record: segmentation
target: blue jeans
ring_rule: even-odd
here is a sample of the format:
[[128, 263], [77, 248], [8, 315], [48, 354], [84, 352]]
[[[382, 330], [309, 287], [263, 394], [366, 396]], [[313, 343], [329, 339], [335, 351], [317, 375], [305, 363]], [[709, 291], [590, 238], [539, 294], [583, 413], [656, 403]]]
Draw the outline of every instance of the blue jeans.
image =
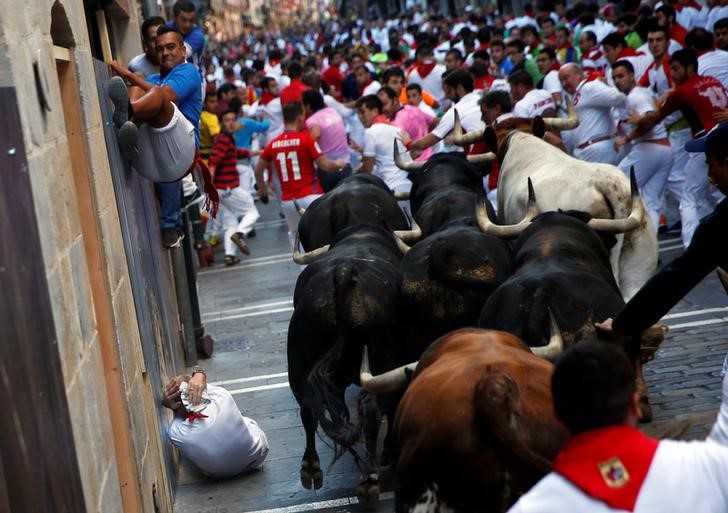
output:
[[180, 179], [179, 181], [168, 183], [155, 182], [155, 192], [159, 202], [160, 218], [160, 225], [162, 229], [169, 228], [182, 228], [181, 210], [182, 202], [182, 183]]

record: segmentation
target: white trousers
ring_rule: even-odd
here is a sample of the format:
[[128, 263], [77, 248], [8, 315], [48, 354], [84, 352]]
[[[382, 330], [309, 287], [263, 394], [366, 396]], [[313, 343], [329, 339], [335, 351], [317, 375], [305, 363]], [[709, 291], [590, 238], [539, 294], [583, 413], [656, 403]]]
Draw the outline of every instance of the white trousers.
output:
[[[298, 225], [301, 217], [292, 199], [287, 201], [282, 201], [281, 206], [288, 228], [288, 233], [291, 250], [295, 249], [295, 245], [296, 235], [298, 231]], [[309, 207], [314, 200], [321, 196], [321, 194], [312, 194], [295, 200], [298, 204], [298, 205], [305, 209]], [[317, 249], [315, 248], [305, 248], [308, 250]]]
[[620, 162], [618, 166], [628, 177], [630, 173], [630, 168], [634, 166], [636, 180], [642, 198], [656, 231], [659, 226], [659, 219], [662, 203], [662, 196], [672, 165], [672, 149], [668, 146], [646, 142], [638, 143], [632, 145], [628, 153]]
[[222, 213], [222, 223], [225, 230], [224, 241], [225, 255], [237, 255], [237, 247], [231, 239], [232, 235], [238, 232], [247, 235], [253, 228], [260, 215], [249, 192], [239, 187], [229, 189], [218, 189]]
[[174, 112], [171, 120], [165, 127], [157, 128], [145, 123], [139, 126], [138, 141], [139, 156], [132, 163], [133, 167], [143, 176], [153, 182], [170, 182], [178, 180], [190, 169], [194, 160], [195, 150], [194, 128], [173, 102]]
[[701, 219], [712, 212], [717, 204], [717, 200], [721, 195], [715, 193], [709, 182], [707, 174], [708, 168], [704, 153], [689, 153], [687, 166], [685, 172], [685, 180], [681, 205], [683, 240], [684, 246], [688, 246]]
[[612, 138], [592, 144], [583, 149], [574, 148], [574, 157], [583, 161], [599, 163], [604, 163], [616, 165], [619, 161], [619, 156], [613, 147], [614, 140]]
[[[689, 153], [684, 150], [685, 143], [691, 140], [691, 132], [689, 128], [685, 129], [674, 131], [669, 134], [668, 138], [671, 144], [673, 160], [671, 168], [666, 185], [666, 189], [678, 203], [678, 208], [682, 227], [681, 236], [684, 246], [687, 246], [686, 229], [686, 216], [685, 203], [682, 201], [685, 181], [685, 171], [687, 167]], [[664, 212], [665, 203], [663, 198], [662, 211]]]

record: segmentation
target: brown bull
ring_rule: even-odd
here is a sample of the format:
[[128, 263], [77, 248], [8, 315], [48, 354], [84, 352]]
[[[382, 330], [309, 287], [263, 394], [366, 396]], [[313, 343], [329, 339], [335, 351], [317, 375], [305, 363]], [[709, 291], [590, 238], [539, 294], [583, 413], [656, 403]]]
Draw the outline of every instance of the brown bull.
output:
[[554, 416], [550, 387], [552, 364], [534, 355], [520, 339], [504, 332], [475, 329], [462, 329], [444, 336], [430, 346], [419, 361], [414, 377], [398, 407], [394, 428], [395, 441], [399, 454], [396, 473], [396, 512], [419, 511], [503, 512], [550, 469], [550, 462], [567, 439], [567, 432]]

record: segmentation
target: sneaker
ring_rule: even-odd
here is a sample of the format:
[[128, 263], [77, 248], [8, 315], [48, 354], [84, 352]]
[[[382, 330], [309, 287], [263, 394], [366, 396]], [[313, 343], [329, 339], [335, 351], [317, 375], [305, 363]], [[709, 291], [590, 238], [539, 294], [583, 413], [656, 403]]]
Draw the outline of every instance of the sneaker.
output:
[[125, 122], [129, 121], [130, 108], [130, 103], [128, 95], [128, 91], [125, 81], [119, 76], [115, 76], [110, 79], [108, 87], [108, 95], [114, 105], [113, 121], [117, 129], [120, 128]]
[[214, 247], [215, 246], [218, 244], [218, 236], [214, 234], [210, 236], [208, 241], [210, 245]]
[[250, 250], [244, 240], [245, 237], [243, 233], [239, 232], [235, 232], [231, 237], [232, 242], [236, 245], [243, 254], [248, 255], [250, 254]]
[[233, 255], [225, 255], [224, 260], [224, 264], [227, 266], [232, 266], [240, 262], [240, 260], [237, 256]]
[[162, 228], [162, 239], [165, 249], [169, 249], [175, 247], [179, 247], [182, 239], [184, 238], [184, 235], [175, 228]]
[[256, 230], [254, 228], [247, 234], [247, 238], [252, 238], [256, 236]]
[[118, 137], [118, 142], [122, 155], [126, 160], [131, 162], [138, 158], [140, 154], [137, 144], [138, 140], [138, 128], [132, 121], [126, 121], [119, 130]]

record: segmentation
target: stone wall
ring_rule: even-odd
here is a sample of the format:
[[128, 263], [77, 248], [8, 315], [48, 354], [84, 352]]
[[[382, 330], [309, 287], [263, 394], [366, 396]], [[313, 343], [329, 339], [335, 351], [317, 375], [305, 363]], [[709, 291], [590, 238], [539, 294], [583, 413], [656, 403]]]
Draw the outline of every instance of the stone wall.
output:
[[[33, 1], [0, 0], [0, 85], [16, 87], [41, 242], [41, 248], [52, 305], [54, 321], [87, 511], [113, 512], [155, 511], [172, 512], [172, 495], [164, 463], [155, 395], [144, 367], [139, 331], [107, 155], [83, 0]], [[118, 58], [125, 62], [141, 50], [135, 4], [130, 19], [115, 17], [110, 21]], [[66, 47], [78, 91], [79, 108], [75, 109], [63, 95], [54, 55], [54, 44]], [[78, 119], [83, 133], [73, 135], [85, 155], [85, 170], [72, 158], [66, 126], [68, 115]], [[47, 109], [39, 101], [33, 62], [37, 60], [39, 81], [46, 83]]]

